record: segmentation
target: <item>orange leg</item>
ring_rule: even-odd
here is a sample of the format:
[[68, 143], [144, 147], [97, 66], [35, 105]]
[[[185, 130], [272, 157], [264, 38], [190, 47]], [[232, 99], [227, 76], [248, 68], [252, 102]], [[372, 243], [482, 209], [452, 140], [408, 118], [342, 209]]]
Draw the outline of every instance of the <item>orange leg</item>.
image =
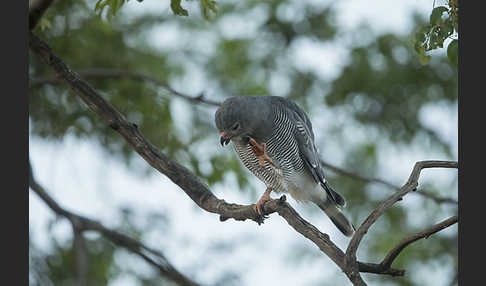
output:
[[266, 145], [267, 144], [263, 143], [260, 145], [252, 138], [250, 138], [249, 143], [251, 144], [252, 150], [257, 157], [258, 158], [260, 167], [264, 167], [265, 160], [267, 160], [271, 165], [275, 166], [270, 157], [267, 155], [266, 150]]
[[263, 206], [265, 202], [270, 201], [273, 199], [269, 196], [272, 190], [273, 189], [267, 188], [258, 201], [255, 205], [254, 208], [257, 213], [261, 215], [263, 215], [264, 211]]

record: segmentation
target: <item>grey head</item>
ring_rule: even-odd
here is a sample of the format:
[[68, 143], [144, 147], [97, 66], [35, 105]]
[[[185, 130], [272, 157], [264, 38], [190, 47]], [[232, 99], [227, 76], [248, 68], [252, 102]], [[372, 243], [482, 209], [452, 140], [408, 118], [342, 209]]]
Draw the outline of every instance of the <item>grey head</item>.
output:
[[221, 134], [221, 144], [227, 144], [231, 141], [236, 144], [248, 144], [249, 138], [253, 138], [258, 142], [262, 142], [271, 136], [273, 126], [271, 105], [269, 103], [267, 98], [263, 96], [234, 96], [225, 100], [215, 113], [215, 120], [216, 126]]

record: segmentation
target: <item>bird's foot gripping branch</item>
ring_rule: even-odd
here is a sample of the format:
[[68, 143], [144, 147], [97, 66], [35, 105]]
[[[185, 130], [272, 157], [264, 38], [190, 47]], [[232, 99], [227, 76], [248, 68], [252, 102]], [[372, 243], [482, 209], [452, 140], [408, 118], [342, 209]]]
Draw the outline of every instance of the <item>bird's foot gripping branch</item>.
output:
[[231, 218], [238, 220], [243, 221], [247, 219], [250, 219], [256, 222], [260, 225], [264, 223], [264, 220], [268, 218], [270, 214], [278, 212], [279, 208], [284, 207], [286, 202], [286, 196], [282, 195], [279, 199], [273, 199], [263, 202], [260, 207], [261, 213], [256, 210], [256, 204], [251, 206], [251, 210], [246, 206], [242, 206], [234, 204], [229, 204], [235, 207], [235, 208], [230, 216], [220, 215], [220, 221], [224, 222], [225, 221]]
[[[47, 44], [30, 32], [29, 43], [30, 50], [55, 72], [58, 78], [69, 86], [78, 97], [109, 126], [116, 126], [115, 131], [119, 133], [148, 164], [166, 176], [177, 185], [201, 208], [209, 212], [219, 214], [222, 221], [232, 218], [239, 220], [251, 219], [258, 222], [258, 215], [251, 204], [246, 206], [226, 203], [224, 200], [218, 199], [200, 179], [186, 168], [171, 159], [150, 143], [133, 124], [127, 121], [125, 117], [109, 103], [88, 83], [71, 70], [60, 58], [55, 55]], [[354, 285], [366, 285], [360, 274], [362, 272], [396, 276], [404, 275], [404, 271], [391, 268], [393, 260], [406, 246], [422, 237], [427, 237], [457, 222], [457, 215], [441, 223], [428, 228], [420, 234], [404, 239], [397, 247], [393, 248], [382, 264], [378, 264], [361, 262], [357, 260], [356, 253], [362, 239], [374, 222], [388, 209], [396, 202], [417, 187], [421, 170], [425, 168], [458, 168], [457, 162], [445, 161], [424, 161], [417, 162], [407, 183], [377, 207], [359, 227], [350, 242], [345, 253], [332, 242], [328, 235], [321, 232], [314, 226], [304, 219], [285, 201], [285, 197], [264, 203], [265, 216], [276, 211], [292, 228], [311, 241], [339, 267]]]

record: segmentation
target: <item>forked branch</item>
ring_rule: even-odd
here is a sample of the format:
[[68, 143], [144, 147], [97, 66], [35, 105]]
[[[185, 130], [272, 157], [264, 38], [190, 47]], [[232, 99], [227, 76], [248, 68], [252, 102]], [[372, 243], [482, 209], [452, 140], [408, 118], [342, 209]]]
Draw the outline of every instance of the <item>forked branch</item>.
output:
[[403, 239], [391, 250], [389, 252], [380, 264], [385, 268], [390, 268], [392, 264], [395, 259], [406, 247], [412, 243], [417, 241], [423, 238], [427, 238], [433, 234], [442, 230], [458, 222], [458, 216], [454, 216], [447, 219], [424, 230], [408, 236]]
[[[144, 73], [128, 71], [119, 69], [93, 68], [89, 69], [84, 69], [77, 72], [82, 79], [115, 79], [124, 78], [139, 81], [147, 82], [164, 89], [175, 96], [179, 97], [194, 103], [201, 103], [212, 106], [221, 106], [220, 102], [215, 101], [205, 98], [203, 93], [197, 96], [193, 96], [183, 93], [172, 88], [166, 83]], [[370, 183], [380, 184], [392, 190], [399, 190], [400, 186], [394, 184], [382, 179], [366, 176], [341, 168], [323, 160], [321, 160], [321, 164], [327, 168], [338, 174], [344, 175], [354, 179]], [[57, 77], [49, 77], [33, 78], [29, 80], [29, 88], [33, 88], [40, 87], [46, 84], [59, 84], [63, 83], [63, 80]], [[445, 197], [439, 197], [429, 193], [420, 191], [413, 193], [433, 200], [437, 203], [458, 204], [457, 200]]]
[[[142, 135], [135, 124], [128, 122], [124, 116], [110, 104], [89, 84], [68, 68], [66, 64], [52, 52], [48, 45], [30, 32], [29, 46], [32, 52], [38, 55], [40, 59], [54, 70], [58, 78], [64, 81], [74, 92], [78, 96], [113, 129], [121, 135], [147, 163], [166, 176], [177, 185], [200, 207], [206, 211], [219, 214], [222, 221], [232, 218], [239, 220], [251, 219], [263, 223], [263, 218], [257, 214], [252, 205], [247, 206], [227, 203], [223, 200], [217, 198], [201, 180], [186, 168], [163, 154]], [[424, 161], [417, 163], [407, 183], [397, 192], [375, 209], [357, 230], [350, 243], [345, 253], [332, 242], [327, 234], [322, 233], [315, 227], [304, 219], [285, 201], [285, 197], [265, 203], [264, 207], [266, 215], [276, 212], [286, 220], [295, 230], [314, 243], [345, 273], [354, 285], [366, 285], [358, 272], [365, 272], [397, 276], [405, 274], [403, 270], [394, 269], [378, 264], [359, 262], [356, 258], [356, 251], [363, 237], [371, 226], [383, 213], [387, 209], [409, 192], [416, 189], [420, 172], [424, 168], [440, 167], [457, 168], [457, 162], [439, 161]]]
[[381, 215], [395, 203], [403, 198], [406, 194], [417, 189], [418, 181], [422, 169], [429, 168], [458, 168], [458, 163], [454, 161], [418, 161], [415, 165], [409, 178], [405, 185], [401, 187], [401, 189], [379, 205], [376, 209], [374, 209], [371, 213], [356, 231], [347, 248], [345, 256], [345, 262], [346, 266], [353, 269], [348, 275], [352, 281], [354, 277], [359, 277], [359, 274], [356, 255], [357, 250], [364, 236], [372, 225], [376, 222]]

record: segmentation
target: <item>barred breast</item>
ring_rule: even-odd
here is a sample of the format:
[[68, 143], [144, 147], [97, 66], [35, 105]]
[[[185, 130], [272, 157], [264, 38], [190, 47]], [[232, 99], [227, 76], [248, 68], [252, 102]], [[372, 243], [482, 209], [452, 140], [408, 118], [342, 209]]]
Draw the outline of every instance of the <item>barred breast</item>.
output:
[[296, 126], [291, 121], [284, 111], [278, 106], [273, 107], [274, 117], [274, 127], [271, 135], [266, 142], [258, 142], [259, 144], [266, 143], [267, 153], [275, 165], [275, 167], [265, 160], [264, 168], [260, 168], [258, 159], [252, 150], [250, 144], [243, 145], [233, 144], [236, 152], [245, 166], [262, 181], [264, 182], [267, 187], [278, 193], [282, 192], [297, 191], [293, 180], [297, 177], [305, 172], [304, 163], [301, 159], [298, 146], [294, 136]]

